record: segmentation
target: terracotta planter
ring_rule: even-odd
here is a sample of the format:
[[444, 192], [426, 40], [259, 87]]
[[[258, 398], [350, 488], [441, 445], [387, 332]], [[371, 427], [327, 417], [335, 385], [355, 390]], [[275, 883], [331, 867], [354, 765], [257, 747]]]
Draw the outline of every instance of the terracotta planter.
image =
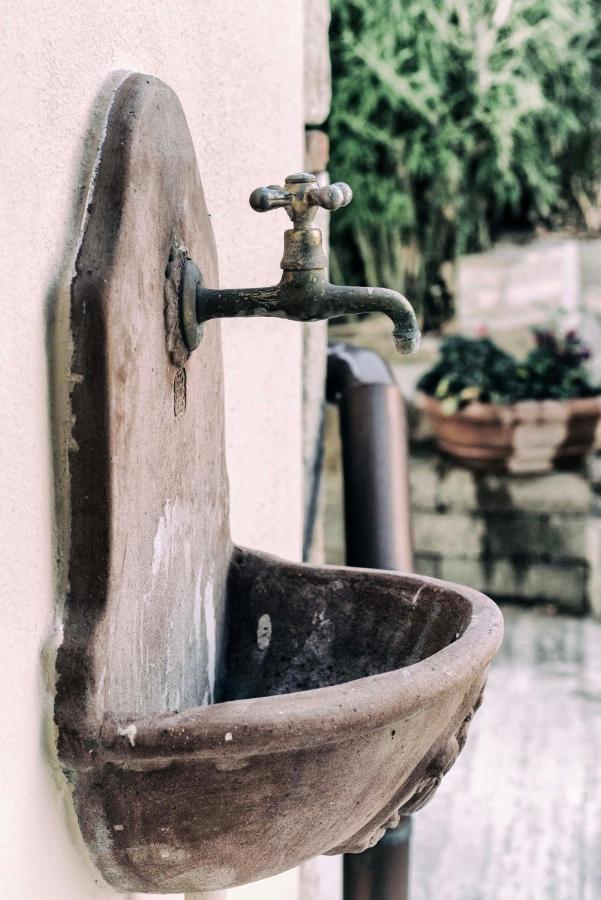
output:
[[561, 401], [524, 401], [509, 405], [497, 405], [474, 402], [452, 415], [445, 414], [438, 399], [420, 393], [419, 404], [432, 425], [439, 448], [474, 468], [505, 470], [518, 473], [533, 473], [549, 471], [557, 463], [575, 464], [593, 447], [596, 429], [601, 412], [601, 396]]

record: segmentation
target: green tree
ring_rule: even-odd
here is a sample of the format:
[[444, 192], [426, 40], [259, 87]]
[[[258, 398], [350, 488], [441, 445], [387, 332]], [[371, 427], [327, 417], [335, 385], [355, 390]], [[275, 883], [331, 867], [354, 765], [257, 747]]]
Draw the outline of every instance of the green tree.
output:
[[552, 224], [575, 208], [594, 210], [599, 183], [599, 92], [593, 89], [601, 45], [596, 0], [333, 0], [331, 34], [333, 101], [328, 127], [331, 140], [331, 172], [333, 179], [346, 179], [353, 185], [354, 201], [348, 212], [332, 219], [332, 277], [354, 283], [380, 284], [406, 292], [421, 310], [426, 327], [434, 327], [451, 311], [448, 273], [457, 254], [486, 248], [499, 228], [509, 222]]

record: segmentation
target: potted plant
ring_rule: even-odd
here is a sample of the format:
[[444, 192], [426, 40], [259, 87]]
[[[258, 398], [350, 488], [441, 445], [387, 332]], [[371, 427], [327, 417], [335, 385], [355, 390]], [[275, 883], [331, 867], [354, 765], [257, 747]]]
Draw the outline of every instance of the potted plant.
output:
[[593, 385], [586, 363], [591, 353], [574, 330], [560, 337], [550, 330], [534, 330], [534, 345], [522, 361], [504, 351], [488, 337], [472, 338], [459, 335], [449, 336], [442, 341], [439, 358], [418, 382], [419, 404], [431, 422], [439, 447], [472, 467], [526, 473], [549, 471], [556, 463], [575, 464], [593, 447], [596, 427], [601, 413], [601, 386]]

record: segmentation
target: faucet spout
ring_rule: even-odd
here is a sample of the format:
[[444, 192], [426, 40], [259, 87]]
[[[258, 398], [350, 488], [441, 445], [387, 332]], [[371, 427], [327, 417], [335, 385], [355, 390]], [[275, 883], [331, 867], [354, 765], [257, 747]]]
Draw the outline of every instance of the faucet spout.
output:
[[[404, 354], [414, 351], [419, 344], [420, 332], [412, 306], [406, 298], [395, 291], [383, 288], [341, 286], [328, 283], [323, 269], [285, 271], [279, 284], [268, 287], [214, 290], [203, 287], [199, 271], [193, 297], [182, 296], [184, 307], [194, 305], [193, 319], [198, 325], [215, 318], [259, 317], [276, 317], [301, 322], [314, 322], [346, 315], [368, 312], [382, 312], [390, 318], [393, 324], [393, 341], [397, 351]], [[188, 262], [186, 269], [195, 264]], [[186, 271], [187, 281], [191, 273]]]
[[418, 348], [421, 336], [414, 310], [407, 298], [394, 290], [377, 287], [361, 287], [327, 284], [326, 295], [335, 311], [332, 315], [354, 314], [368, 312], [380, 312], [388, 316], [393, 325], [392, 337], [396, 349], [399, 353], [406, 354], [413, 352]]

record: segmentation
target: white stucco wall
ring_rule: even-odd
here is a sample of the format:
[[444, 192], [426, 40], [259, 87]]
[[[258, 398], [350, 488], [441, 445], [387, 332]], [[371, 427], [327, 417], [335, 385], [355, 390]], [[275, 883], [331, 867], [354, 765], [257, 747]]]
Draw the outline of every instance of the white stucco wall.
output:
[[[85, 185], [86, 133], [95, 102], [110, 73], [119, 69], [141, 70], [162, 78], [178, 93], [188, 118], [218, 243], [222, 286], [253, 285], [278, 279], [283, 213], [257, 218], [246, 201], [252, 187], [277, 182], [287, 173], [302, 168], [303, 140], [302, 57], [302, 0], [107, 0], [84, 3], [79, 0], [5, 0], [0, 28], [3, 89], [0, 101], [2, 270], [0, 274], [0, 523], [1, 678], [0, 683], [0, 896], [14, 900], [91, 900], [112, 896], [86, 862], [57, 774], [51, 770], [45, 746], [51, 704], [49, 684], [44, 675], [44, 653], [55, 641], [55, 581], [49, 399], [47, 369], [47, 302], [70, 259], [76, 232], [76, 210]], [[300, 555], [302, 516], [301, 453], [301, 326], [259, 319], [224, 325], [228, 449], [234, 537], [237, 541], [292, 557]], [[298, 877], [294, 871], [269, 884], [230, 892], [230, 897], [296, 898]]]

